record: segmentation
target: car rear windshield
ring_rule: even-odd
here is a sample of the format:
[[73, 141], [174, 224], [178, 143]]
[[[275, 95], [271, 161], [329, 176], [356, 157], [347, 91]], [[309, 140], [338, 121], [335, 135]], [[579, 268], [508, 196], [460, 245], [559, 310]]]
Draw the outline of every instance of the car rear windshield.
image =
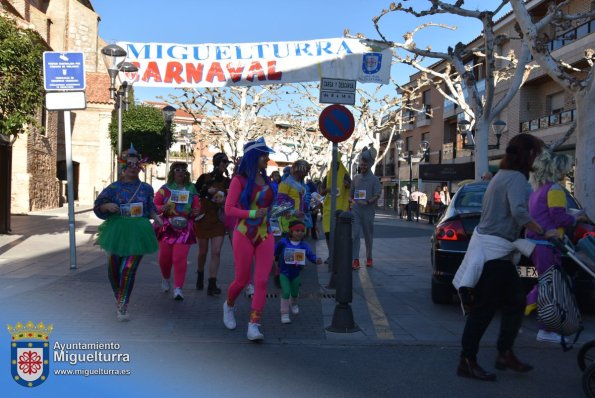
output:
[[463, 191], [458, 194], [456, 198], [455, 204], [455, 208], [476, 208], [481, 209], [482, 203], [486, 188], [486, 186], [479, 186], [477, 187], [469, 187], [463, 188]]

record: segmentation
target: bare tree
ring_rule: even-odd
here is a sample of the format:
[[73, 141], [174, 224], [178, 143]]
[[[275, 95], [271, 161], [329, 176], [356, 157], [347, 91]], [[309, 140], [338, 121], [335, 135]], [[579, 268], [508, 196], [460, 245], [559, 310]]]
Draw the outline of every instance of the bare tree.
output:
[[[464, 1], [459, 0], [452, 4], [437, 0], [428, 0], [430, 6], [427, 10], [417, 11], [410, 7], [405, 7], [400, 3], [391, 3], [388, 9], [382, 10], [381, 14], [373, 19], [374, 26], [382, 39], [396, 48], [395, 55], [397, 61], [410, 65], [423, 72], [422, 76], [429, 84], [433, 84], [444, 97], [459, 105], [475, 130], [475, 175], [478, 177], [488, 170], [488, 142], [489, 130], [492, 123], [506, 107], [529, 75], [529, 71], [526, 67], [529, 59], [529, 48], [523, 43], [519, 54], [498, 54], [496, 50], [498, 43], [503, 40], [518, 39], [518, 37], [508, 37], [496, 34], [494, 21], [495, 17], [509, 1], [504, 0], [493, 10], [478, 11], [464, 8]], [[479, 39], [479, 46], [471, 47], [460, 42], [453, 47], [449, 47], [446, 52], [434, 51], [429, 47], [424, 49], [418, 48], [414, 40], [414, 35], [422, 29], [435, 27], [455, 29], [442, 24], [425, 23], [404, 35], [404, 42], [390, 42], [381, 31], [379, 23], [382, 18], [393, 12], [406, 13], [420, 18], [442, 14], [447, 14], [479, 20], [483, 27], [483, 34]], [[511, 79], [507, 92], [497, 100], [495, 93], [496, 84], [503, 79]], [[445, 61], [442, 69], [423, 67], [427, 58]], [[499, 57], [509, 60], [509, 67], [498, 71], [495, 63]], [[483, 70], [485, 89], [478, 87], [478, 80], [476, 70], [479, 66]], [[472, 58], [482, 61], [478, 64], [467, 63]], [[408, 55], [400, 56], [397, 50], [404, 50]]]
[[584, 205], [591, 220], [595, 219], [595, 133], [593, 126], [595, 122], [595, 81], [593, 77], [593, 63], [595, 53], [594, 49], [585, 49], [585, 56], [588, 66], [585, 70], [580, 70], [567, 64], [562, 59], [557, 59], [551, 54], [547, 45], [549, 39], [544, 33], [544, 28], [552, 26], [568, 30], [572, 23], [577, 24], [592, 19], [595, 15], [595, 11], [575, 14], [571, 14], [563, 9], [570, 1], [555, 2], [550, 0], [547, 14], [541, 19], [534, 22], [523, 1], [519, 0], [510, 0], [515, 16], [535, 60], [551, 78], [573, 96], [576, 107], [576, 119], [563, 138], [553, 145], [559, 145], [565, 140], [576, 130], [576, 150], [575, 193], [578, 199]]
[[261, 113], [279, 99], [279, 85], [264, 86], [212, 88], [190, 89], [186, 87], [181, 95], [170, 94], [171, 102], [192, 115], [197, 122], [201, 124], [203, 132], [195, 137], [199, 143], [215, 146], [227, 153], [235, 160], [240, 155], [244, 144], [266, 133], [266, 126], [263, 122], [264, 118]]
[[[395, 96], [382, 95], [381, 86], [376, 86], [371, 92], [360, 88], [357, 89], [358, 99], [351, 108], [355, 122], [354, 132], [349, 139], [339, 144], [339, 151], [346, 156], [343, 159], [348, 168], [355, 160], [359, 151], [371, 143], [376, 149], [380, 148], [380, 137], [377, 133], [379, 129], [378, 124], [383, 115], [394, 113], [400, 104], [400, 99]], [[293, 84], [294, 91], [302, 100], [293, 102], [290, 111], [294, 118], [304, 118], [318, 124], [318, 117], [327, 104], [320, 104], [315, 94], [317, 90], [317, 83]], [[388, 149], [377, 155], [372, 169], [380, 162], [387, 153]], [[324, 154], [329, 157], [327, 161], [330, 165], [330, 151]], [[394, 128], [388, 141], [394, 139]], [[388, 123], [394, 124], [396, 120], [392, 119]]]
[[311, 166], [311, 176], [321, 178], [326, 169], [329, 165], [331, 143], [318, 131], [316, 121], [311, 121], [296, 119], [289, 115], [284, 119], [288, 124], [288, 128], [283, 132], [277, 133], [278, 151], [286, 156], [288, 160], [296, 157], [308, 161]]

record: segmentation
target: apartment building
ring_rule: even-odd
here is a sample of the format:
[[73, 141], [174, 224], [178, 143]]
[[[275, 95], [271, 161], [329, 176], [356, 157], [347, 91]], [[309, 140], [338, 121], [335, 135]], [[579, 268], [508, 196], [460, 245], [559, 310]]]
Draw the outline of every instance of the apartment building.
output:
[[[411, 179], [414, 186], [422, 185], [423, 190], [428, 194], [438, 185], [448, 185], [451, 191], [456, 191], [460, 182], [474, 177], [474, 153], [459, 131], [458, 124], [465, 116], [458, 106], [441, 95], [433, 84], [420, 85], [422, 73], [411, 74], [409, 81], [402, 87], [414, 89], [417, 94], [399, 112], [400, 125], [398, 131], [403, 141], [400, 162], [395, 139], [391, 142], [390, 154], [377, 167], [375, 171], [383, 183], [386, 206], [390, 208], [400, 185], [407, 185]], [[509, 139], [522, 132], [533, 134], [548, 143], [563, 137], [575, 116], [575, 106], [571, 95], [567, 93], [540, 68], [535, 68], [509, 104], [497, 118], [505, 123], [498, 146], [496, 134], [490, 132], [488, 157], [490, 170], [496, 171]], [[579, 69], [584, 69], [588, 66], [583, 54], [586, 48], [595, 48], [595, 20], [570, 23], [566, 26], [551, 26], [546, 33], [549, 39], [546, 44], [554, 56]], [[469, 58], [464, 62], [472, 68], [477, 82], [476, 86], [481, 96], [485, 90], [485, 68], [480, 57], [470, 52]], [[509, 13], [498, 20], [495, 26], [496, 33], [516, 37], [514, 14]], [[410, 165], [406, 155], [410, 152], [416, 154], [422, 140], [430, 143], [430, 157]], [[566, 14], [590, 11], [593, 3], [586, 0], [573, 0], [563, 7]], [[499, 54], [520, 53], [520, 40], [502, 40], [497, 43], [496, 50]], [[531, 14], [538, 20], [547, 14], [547, 1], [535, 0], [527, 3]], [[574, 156], [576, 132], [556, 150]], [[509, 79], [498, 83], [495, 88], [495, 100], [502, 98], [511, 84]], [[386, 147], [391, 132], [386, 128], [378, 131], [381, 138], [381, 153]], [[465, 45], [468, 49], [482, 47], [481, 35]], [[429, 66], [434, 70], [442, 72], [446, 65], [442, 61]], [[496, 69], [501, 70], [508, 66], [506, 60], [497, 60]], [[421, 163], [422, 179], [418, 181]]]

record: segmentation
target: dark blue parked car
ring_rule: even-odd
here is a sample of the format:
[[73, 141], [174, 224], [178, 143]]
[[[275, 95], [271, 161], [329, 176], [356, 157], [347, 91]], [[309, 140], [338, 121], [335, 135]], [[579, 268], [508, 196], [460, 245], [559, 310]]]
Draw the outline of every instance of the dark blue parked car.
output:
[[[464, 257], [473, 231], [479, 222], [482, 206], [482, 200], [489, 182], [474, 182], [462, 186], [454, 195], [451, 202], [442, 215], [431, 238], [431, 260], [432, 264], [431, 295], [433, 302], [439, 304], [452, 303], [455, 292], [452, 281]], [[569, 259], [565, 257], [563, 264], [566, 270], [574, 277], [577, 290], [576, 294], [580, 304], [585, 304], [591, 296], [593, 282], [591, 278], [574, 263]], [[529, 259], [523, 256], [518, 267], [519, 273], [528, 292], [536, 282], [537, 274], [533, 265]], [[567, 192], [567, 203], [569, 208], [579, 209], [580, 205], [572, 195]]]

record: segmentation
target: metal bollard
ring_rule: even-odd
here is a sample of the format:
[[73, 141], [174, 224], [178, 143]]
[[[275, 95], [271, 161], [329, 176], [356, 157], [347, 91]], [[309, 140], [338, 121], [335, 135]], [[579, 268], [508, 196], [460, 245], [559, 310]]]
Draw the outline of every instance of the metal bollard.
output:
[[329, 270], [331, 274], [328, 285], [325, 287], [328, 289], [336, 289], [337, 281], [337, 277], [336, 254], [337, 250], [342, 249], [341, 243], [342, 241], [338, 239], [337, 231], [337, 227], [339, 223], [339, 216], [344, 212], [341, 210], [336, 210], [334, 220], [334, 230], [331, 234], [331, 238], [334, 239], [330, 242], [331, 244], [330, 254], [329, 261]]
[[353, 218], [351, 212], [342, 212], [337, 217], [335, 240], [336, 244], [334, 254], [334, 265], [337, 271], [336, 286], [336, 305], [331, 326], [326, 328], [327, 331], [339, 333], [352, 333], [361, 330], [354, 322], [352, 309], [350, 305], [352, 301], [352, 270], [351, 266], [352, 246], [352, 226]]

